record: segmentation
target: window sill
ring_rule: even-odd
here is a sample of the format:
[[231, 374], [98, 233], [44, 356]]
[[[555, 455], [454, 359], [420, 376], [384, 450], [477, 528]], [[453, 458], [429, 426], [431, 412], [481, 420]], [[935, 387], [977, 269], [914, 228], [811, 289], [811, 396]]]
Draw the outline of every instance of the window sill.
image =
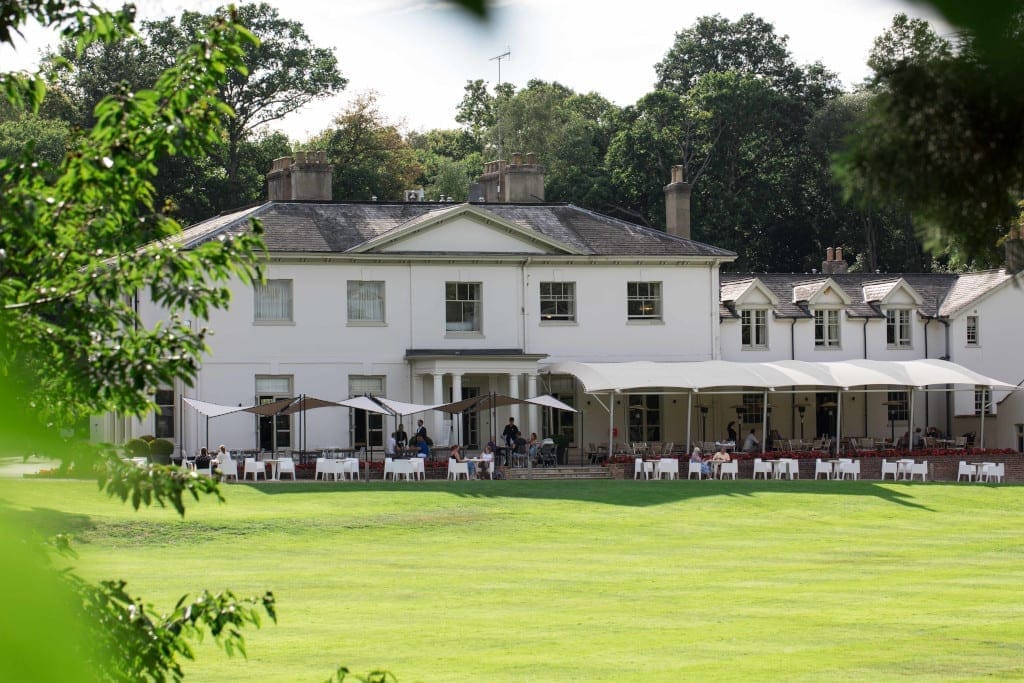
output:
[[814, 350], [827, 351], [839, 351], [843, 348], [839, 345], [830, 346], [824, 345], [815, 345]]
[[346, 326], [349, 327], [387, 327], [387, 323], [382, 321], [347, 321]]
[[540, 320], [539, 325], [543, 327], [578, 327], [578, 322], [574, 320]]
[[744, 345], [740, 347], [742, 351], [767, 351], [771, 349], [766, 345]]
[[887, 345], [887, 350], [894, 351], [912, 351], [914, 346], [910, 345]]
[[664, 321], [661, 319], [627, 319], [626, 324], [629, 325], [641, 326], [660, 325], [665, 325]]
[[292, 320], [254, 320], [253, 323], [254, 326], [295, 326], [295, 322]]
[[455, 331], [446, 331], [445, 336], [446, 339], [483, 339], [484, 337], [483, 333], [478, 331], [473, 332]]

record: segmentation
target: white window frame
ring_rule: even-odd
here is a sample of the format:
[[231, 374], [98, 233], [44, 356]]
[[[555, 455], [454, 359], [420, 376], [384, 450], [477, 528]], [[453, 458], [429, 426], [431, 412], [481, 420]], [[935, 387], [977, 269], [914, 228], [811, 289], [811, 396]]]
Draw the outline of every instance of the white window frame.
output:
[[[447, 281], [445, 285], [445, 332], [449, 335], [481, 335], [483, 330], [482, 318], [483, 314], [483, 284], [479, 282], [463, 282]], [[468, 306], [472, 306], [475, 312], [467, 326], [466, 311]], [[459, 310], [460, 316], [449, 317], [455, 307]], [[450, 290], [454, 286], [454, 298], [450, 298]]]
[[966, 345], [968, 346], [975, 347], [980, 346], [980, 329], [979, 316], [976, 314], [966, 315]]
[[[347, 323], [352, 326], [381, 326], [386, 324], [386, 286], [383, 280], [348, 280], [346, 290]], [[378, 306], [379, 312], [375, 313], [367, 310]]]
[[[177, 401], [174, 388], [166, 386], [160, 386], [154, 394], [154, 402], [157, 406], [154, 416], [154, 422], [153, 433], [156, 438], [165, 438], [174, 441], [177, 435]], [[160, 429], [161, 422], [168, 423], [170, 427], [169, 433], [165, 433]], [[166, 399], [169, 398], [169, 402], [159, 400], [162, 398]], [[162, 421], [161, 418], [167, 418]]]
[[[549, 281], [538, 283], [540, 320], [542, 324], [576, 323], [576, 282]], [[545, 313], [545, 303], [553, 308], [554, 312]]]
[[[292, 278], [267, 279], [264, 283], [255, 283], [254, 288], [254, 324], [292, 324], [294, 313], [294, 288]], [[272, 301], [271, 297], [284, 299], [284, 301]]]
[[768, 309], [759, 308], [757, 309], [744, 309], [740, 310], [741, 324], [741, 349], [746, 350], [763, 350], [768, 348]]
[[[663, 289], [661, 281], [629, 281], [627, 285], [627, 322], [662, 322], [663, 301], [662, 296]], [[633, 305], [640, 305], [641, 311], [634, 313], [630, 310]], [[650, 310], [645, 310], [648, 305]]]
[[[387, 423], [382, 414], [376, 413], [365, 414], [361, 409], [353, 409], [349, 411], [349, 443], [356, 448], [357, 432], [361, 431], [365, 432], [367, 425], [369, 429], [368, 439], [370, 447], [383, 447], [385, 442]], [[350, 399], [367, 393], [379, 396], [386, 396], [386, 375], [348, 375], [348, 391]]]
[[913, 318], [911, 309], [888, 309], [886, 313], [886, 343], [888, 349], [912, 349], [912, 326]]
[[[816, 349], [822, 349], [833, 350], [841, 348], [841, 318], [839, 309], [816, 309], [814, 313], [814, 345]], [[834, 331], [834, 335], [829, 333]], [[820, 330], [822, 334], [818, 335]]]

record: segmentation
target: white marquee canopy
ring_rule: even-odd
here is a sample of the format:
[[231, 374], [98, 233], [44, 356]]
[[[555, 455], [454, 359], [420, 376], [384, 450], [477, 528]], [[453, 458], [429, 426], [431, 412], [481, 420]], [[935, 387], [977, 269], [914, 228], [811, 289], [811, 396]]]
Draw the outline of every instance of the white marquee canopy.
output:
[[831, 362], [812, 362], [788, 360], [762, 363], [725, 361], [667, 362], [644, 361], [613, 363], [586, 363], [571, 361], [551, 364], [545, 369], [553, 374], [570, 374], [577, 377], [587, 393], [662, 388], [674, 388], [692, 391], [725, 387], [772, 389], [788, 387], [823, 387], [844, 389], [869, 386], [922, 387], [941, 385], [961, 385], [984, 386], [1006, 391], [1015, 390], [1016, 386], [978, 373], [952, 362], [935, 359], [904, 361], [855, 360]]

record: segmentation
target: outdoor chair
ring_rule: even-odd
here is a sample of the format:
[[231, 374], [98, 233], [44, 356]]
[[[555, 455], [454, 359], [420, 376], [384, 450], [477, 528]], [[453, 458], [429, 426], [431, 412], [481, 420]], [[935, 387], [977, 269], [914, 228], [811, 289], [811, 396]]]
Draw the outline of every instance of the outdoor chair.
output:
[[1005, 463], [999, 463], [995, 464], [991, 464], [989, 468], [988, 468], [986, 480], [988, 482], [994, 481], [1003, 482], [1005, 475]]
[[226, 481], [229, 478], [233, 478], [237, 483], [238, 479], [238, 463], [229, 455], [218, 461], [218, 469], [221, 479]]
[[661, 457], [670, 457], [672, 453], [674, 446], [674, 442], [666, 442], [661, 449], [660, 453]]
[[526, 441], [522, 439], [517, 439], [514, 450], [512, 451], [510, 463], [514, 467], [527, 467], [529, 458]]
[[414, 478], [420, 480], [425, 480], [425, 458], [414, 457], [416, 458], [410, 458], [409, 462], [411, 462]]
[[688, 479], [691, 479], [693, 474], [696, 473], [698, 480], [703, 479], [702, 468], [703, 463], [695, 462], [688, 462]]
[[400, 475], [407, 481], [411, 480], [414, 475], [414, 467], [411, 461], [407, 459], [399, 459], [391, 461], [391, 468], [392, 480], [397, 481]]
[[261, 473], [266, 480], [266, 471], [265, 466], [262, 462], [258, 461], [254, 458], [247, 457], [244, 462], [243, 479], [248, 479], [251, 473], [253, 476], [253, 481], [257, 481]]
[[966, 461], [959, 461], [957, 475], [957, 482], [962, 481], [963, 476], [967, 477], [968, 482], [971, 482], [978, 474], [975, 466], [967, 463]]
[[832, 473], [832, 463], [817, 458], [815, 462], [815, 466], [814, 479], [818, 479], [820, 474], [824, 474], [826, 479], [827, 480], [831, 479]]
[[336, 460], [323, 457], [319, 457], [316, 461], [315, 466], [315, 480], [319, 480], [322, 477], [326, 481], [329, 475], [332, 479], [337, 479]]
[[910, 465], [910, 475], [909, 479], [912, 481], [915, 476], [920, 476], [922, 482], [926, 481], [928, 470], [928, 466], [927, 459], [921, 463], [914, 463]]
[[785, 464], [789, 479], [792, 480], [800, 478], [799, 465], [799, 459], [791, 458], [786, 460]]
[[840, 459], [836, 469], [837, 479], [844, 479], [848, 477], [854, 480], [859, 479], [860, 471], [860, 460]]
[[469, 462], [459, 462], [453, 458], [449, 458], [448, 464], [447, 479], [450, 480], [457, 480], [460, 475], [464, 475], [465, 479], [469, 479]]
[[769, 479], [773, 474], [771, 463], [763, 461], [761, 458], [755, 458], [753, 468], [753, 478], [756, 479], [758, 474], [762, 474], [765, 480]]
[[655, 464], [646, 462], [642, 458], [638, 457], [634, 461], [634, 481], [642, 475], [644, 479], [649, 479], [653, 474]]
[[285, 474], [290, 474], [293, 481], [296, 479], [296, 469], [294, 460], [290, 457], [281, 458], [278, 464], [278, 477], [279, 481]]
[[554, 444], [550, 443], [543, 443], [537, 453], [537, 457], [538, 465], [544, 467], [552, 467], [556, 465], [556, 453]]
[[346, 458], [341, 460], [339, 465], [338, 461], [335, 461], [335, 478], [337, 479], [339, 475], [344, 479], [350, 480], [354, 479], [356, 480], [360, 479], [360, 460], [357, 458]]
[[955, 438], [952, 448], [955, 450], [961, 450], [966, 448], [967, 442], [967, 436], [960, 436]]
[[983, 462], [980, 467], [978, 472], [977, 481], [983, 481], [987, 482], [991, 480], [992, 474], [995, 467], [995, 463], [989, 462]]
[[657, 463], [656, 474], [656, 478], [660, 480], [666, 477], [671, 480], [677, 479], [679, 474], [679, 461], [676, 459], [667, 457], [662, 459]]
[[720, 478], [723, 479], [729, 474], [734, 481], [738, 475], [738, 462], [732, 461], [730, 462], [725, 462], [720, 465], [719, 474]]
[[881, 479], [884, 480], [887, 474], [891, 474], [893, 480], [896, 480], [899, 472], [898, 462], [893, 461], [891, 462], [883, 458], [881, 462]]
[[383, 475], [383, 480], [387, 480], [390, 473], [392, 476], [392, 480], [395, 480], [394, 470], [394, 466], [395, 460], [390, 457], [386, 457], [384, 462]]

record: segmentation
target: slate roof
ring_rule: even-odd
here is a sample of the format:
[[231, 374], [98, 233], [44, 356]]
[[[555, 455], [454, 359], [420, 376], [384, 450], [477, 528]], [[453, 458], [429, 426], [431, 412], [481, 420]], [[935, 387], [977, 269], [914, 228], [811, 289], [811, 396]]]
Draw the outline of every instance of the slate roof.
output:
[[[264, 229], [263, 238], [269, 252], [302, 253], [342, 253], [398, 228], [407, 227], [458, 210], [467, 205], [406, 202], [279, 202], [275, 201], [213, 218], [190, 227], [175, 238], [186, 249], [230, 231], [248, 230], [249, 218], [260, 218]], [[626, 256], [707, 257], [733, 260], [737, 254], [730, 251], [617, 219], [569, 204], [555, 203], [518, 204], [473, 203], [474, 207], [494, 214], [525, 229], [571, 246], [586, 256]]]
[[[805, 318], [813, 315], [806, 306], [794, 303], [794, 292], [798, 293], [797, 300], [805, 293], [816, 291], [829, 277], [853, 299], [845, 309], [851, 317], [883, 317], [885, 313], [866, 299], [892, 286], [902, 277], [922, 298], [921, 313], [931, 316], [948, 316], [967, 303], [949, 305], [958, 301], [970, 302], [1008, 279], [1003, 270], [969, 274], [931, 273], [922, 274], [902, 273], [881, 275], [876, 273], [815, 274], [799, 273], [720, 273], [721, 292], [728, 292], [734, 285], [756, 277], [779, 298], [779, 304], [775, 311], [777, 316], [783, 318]], [[720, 293], [720, 301], [726, 301], [724, 294]]]

